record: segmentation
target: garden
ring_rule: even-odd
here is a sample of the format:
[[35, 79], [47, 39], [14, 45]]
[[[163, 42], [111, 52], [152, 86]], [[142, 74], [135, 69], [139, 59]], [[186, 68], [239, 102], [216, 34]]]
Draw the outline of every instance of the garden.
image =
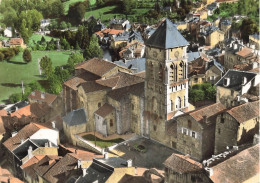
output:
[[124, 139], [120, 138], [113, 139], [109, 140], [104, 140], [94, 136], [95, 135], [90, 134], [86, 134], [88, 135], [83, 136], [84, 139], [89, 141], [94, 144], [95, 144], [100, 147], [102, 148], [106, 148], [116, 144], [120, 143], [124, 141]]

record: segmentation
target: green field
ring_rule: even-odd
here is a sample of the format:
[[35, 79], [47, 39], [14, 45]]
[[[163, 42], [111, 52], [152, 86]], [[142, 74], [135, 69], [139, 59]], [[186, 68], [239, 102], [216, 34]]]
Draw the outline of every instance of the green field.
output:
[[[96, 138], [96, 145], [102, 148], [104, 148], [109, 147], [113, 145], [124, 141], [125, 140], [120, 138], [116, 139], [110, 140], [105, 140], [99, 139], [97, 136]], [[95, 136], [91, 134], [90, 134], [83, 136], [83, 138], [93, 143], [94, 145], [95, 143]]]
[[[85, 18], [87, 18], [92, 15], [93, 16], [96, 18], [100, 18], [104, 24], [108, 22], [115, 17], [118, 18], [125, 18], [125, 15], [120, 13], [116, 10], [117, 6], [115, 5], [113, 6], [109, 6], [97, 9], [91, 11], [87, 11], [85, 14]], [[134, 9], [134, 14], [132, 15], [128, 15], [128, 17], [135, 16], [139, 16], [146, 13], [150, 9], [141, 8], [143, 9]]]
[[[43, 35], [34, 34], [30, 37], [29, 42], [28, 46], [30, 46], [28, 47], [34, 46], [34, 40], [36, 43], [41, 40], [42, 36]], [[53, 37], [48, 36], [44, 36], [44, 37], [46, 41], [50, 41], [52, 38]], [[54, 39], [55, 41], [55, 38]]]
[[[86, 0], [70, 0], [65, 2], [64, 3], [64, 7], [66, 14], [68, 12], [69, 8], [70, 5], [73, 4], [77, 2], [82, 2]], [[90, 5], [92, 5], [90, 6], [95, 5], [96, 1], [97, 0], [90, 0]]]
[[20, 53], [16, 56], [11, 59], [10, 62], [0, 62], [0, 103], [7, 99], [11, 94], [16, 93], [21, 91], [21, 87], [16, 85], [20, 85], [22, 80], [25, 84], [36, 80], [40, 80], [44, 79], [40, 76], [39, 77], [38, 65], [37, 60], [41, 58], [46, 55], [47, 55], [51, 58], [53, 65], [53, 67], [63, 65], [67, 63], [67, 59], [68, 59], [70, 55], [70, 51], [59, 52], [57, 51], [36, 51], [32, 52], [32, 61], [26, 65], [23, 61], [22, 56], [22, 52]]

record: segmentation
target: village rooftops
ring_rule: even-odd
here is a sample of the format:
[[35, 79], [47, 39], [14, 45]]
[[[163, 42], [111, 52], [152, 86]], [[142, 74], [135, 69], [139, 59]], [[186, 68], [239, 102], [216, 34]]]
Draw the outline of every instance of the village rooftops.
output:
[[27, 97], [32, 100], [42, 101], [40, 102], [45, 102], [49, 105], [51, 105], [53, 102], [57, 97], [57, 95], [55, 95], [43, 92], [36, 90], [32, 92], [32, 93]]
[[23, 43], [23, 39], [21, 38], [11, 38], [9, 42], [10, 46], [15, 45], [22, 45]]
[[257, 74], [255, 73], [243, 71], [233, 70], [230, 69], [216, 84], [216, 86], [218, 86], [231, 89], [236, 91], [240, 91], [242, 88], [242, 84], [245, 80], [247, 81], [243, 84], [245, 85], [249, 82], [254, 79]]
[[84, 62], [77, 65], [76, 65], [75, 69], [82, 69], [94, 74], [101, 77], [105, 74], [117, 66], [116, 65], [116, 64], [111, 63], [113, 62], [106, 61], [98, 58], [94, 58]]
[[21, 144], [22, 144], [23, 140], [25, 140], [27, 139], [41, 129], [47, 129], [47, 128], [41, 125], [34, 123], [30, 123], [23, 128], [14, 136], [5, 141], [3, 144], [8, 150], [12, 151]]
[[259, 101], [254, 101], [256, 102], [248, 102], [244, 104], [234, 107], [228, 110], [227, 109], [227, 114], [228, 113], [233, 117], [240, 123], [242, 123], [249, 120], [254, 118], [259, 117]]
[[83, 108], [81, 109], [74, 110], [69, 113], [65, 116], [64, 115], [63, 120], [67, 125], [72, 126], [83, 124], [87, 122], [87, 117], [84, 109]]
[[188, 113], [182, 115], [187, 115], [187, 114], [191, 116], [197, 121], [202, 123], [206, 122], [204, 121], [205, 117], [208, 118], [209, 118], [216, 115], [221, 112], [225, 110], [226, 109], [224, 105], [220, 103], [217, 103], [203, 107], [197, 109]]
[[77, 87], [81, 84], [87, 82], [83, 79], [78, 77], [73, 77], [72, 79], [68, 80], [65, 82], [64, 81], [64, 85], [68, 87], [74, 89], [72, 90], [77, 90], [78, 88]]
[[258, 181], [259, 177], [259, 144], [244, 150], [223, 162], [211, 167], [212, 171], [211, 170], [212, 176], [211, 174], [210, 178], [214, 183], [221, 183], [226, 182], [224, 183], [245, 182], [251, 182]]
[[137, 59], [126, 60], [124, 63], [122, 60], [118, 61], [115, 61], [114, 63], [121, 66], [128, 68], [130, 68], [130, 69], [135, 71], [136, 72], [140, 72], [145, 71], [145, 66], [146, 58], [135, 58]]
[[181, 34], [177, 29], [177, 27], [168, 19], [166, 19], [156, 30], [146, 42], [146, 46], [157, 47], [155, 48], [167, 49], [179, 47], [183, 47], [188, 45], [189, 44], [187, 41]]
[[193, 160], [188, 156], [190, 155], [182, 155], [173, 153], [164, 163], [165, 167], [166, 167], [170, 169], [175, 172], [179, 173], [180, 174], [187, 173], [200, 172], [204, 170], [202, 164]]

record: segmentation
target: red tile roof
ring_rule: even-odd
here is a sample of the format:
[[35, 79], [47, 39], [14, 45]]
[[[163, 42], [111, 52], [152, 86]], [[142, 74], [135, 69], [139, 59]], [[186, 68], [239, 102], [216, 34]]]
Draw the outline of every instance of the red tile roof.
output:
[[250, 55], [253, 55], [252, 50], [252, 49], [245, 47], [246, 48], [242, 48], [240, 51], [236, 52], [236, 54], [242, 57], [246, 57]]
[[208, 118], [217, 114], [225, 110], [226, 109], [224, 105], [220, 103], [214, 103], [216, 104], [209, 105], [195, 110], [188, 113], [191, 116], [197, 121], [199, 122], [203, 122], [203, 117], [206, 116]]
[[42, 177], [43, 177], [44, 174], [52, 167], [62, 158], [61, 156], [51, 155], [52, 156], [48, 155], [46, 156], [39, 161], [39, 162], [35, 164], [33, 168], [38, 175]]
[[226, 182], [224, 183], [244, 182], [248, 181], [251, 178], [257, 175], [259, 175], [259, 149], [260, 145], [258, 144], [254, 146], [240, 152], [239, 153], [223, 162], [216, 165], [212, 167], [213, 173], [213, 175], [209, 178], [215, 183], [221, 183]]
[[199, 163], [194, 160], [190, 159], [191, 158], [187, 155], [182, 155], [173, 153], [164, 163], [165, 166], [170, 169], [180, 174], [186, 173], [199, 172], [204, 170], [202, 164]]
[[116, 67], [118, 67], [114, 63], [97, 58], [94, 58], [79, 64], [74, 68], [77, 69], [83, 69], [98, 76], [102, 76], [101, 77], [106, 73]]
[[77, 90], [77, 87], [81, 84], [87, 82], [83, 79], [78, 77], [73, 77], [72, 79], [68, 80], [65, 82], [64, 81], [64, 85], [65, 85], [70, 88], [74, 90]]
[[[45, 102], [49, 105], [53, 103], [52, 102], [57, 98], [57, 95], [55, 95], [43, 92], [36, 90], [32, 92], [28, 97], [28, 99], [35, 100], [43, 102]], [[41, 97], [44, 96], [43, 98]]]
[[38, 163], [40, 160], [44, 158], [44, 155], [38, 155], [34, 156], [21, 166], [19, 166], [23, 169], [24, 169], [33, 165], [34, 164]]
[[23, 39], [21, 38], [11, 38], [9, 42], [10, 45], [22, 45], [23, 43]]
[[242, 123], [249, 120], [254, 118], [259, 117], [259, 101], [254, 101], [256, 102], [248, 102], [244, 104], [231, 108], [233, 109], [227, 110], [227, 114], [228, 113], [233, 117], [240, 123]]
[[27, 139], [39, 130], [42, 129], [47, 128], [43, 126], [35, 123], [30, 123], [20, 130], [15, 136], [10, 138], [6, 140], [3, 144], [9, 151], [13, 151], [15, 148], [21, 144], [21, 140], [25, 140]]
[[100, 116], [104, 118], [109, 114], [113, 112], [115, 109], [114, 107], [109, 104], [105, 103], [107, 104], [105, 104], [96, 111], [95, 113]]

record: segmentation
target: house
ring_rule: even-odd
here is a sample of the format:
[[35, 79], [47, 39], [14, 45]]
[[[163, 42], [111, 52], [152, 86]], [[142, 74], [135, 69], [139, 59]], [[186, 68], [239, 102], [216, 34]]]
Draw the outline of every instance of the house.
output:
[[99, 42], [104, 43], [102, 44], [107, 44], [109, 45], [111, 40], [113, 36], [115, 36], [119, 34], [121, 34], [125, 32], [124, 30], [119, 30], [107, 28], [104, 29], [100, 31], [94, 33], [97, 35], [97, 36], [99, 40]]
[[230, 36], [231, 22], [229, 19], [224, 19], [220, 21], [220, 30], [224, 32], [225, 34], [225, 38], [229, 38]]
[[115, 36], [112, 38], [110, 47], [114, 49], [116, 49], [127, 46], [129, 44], [137, 42], [142, 43], [143, 43], [143, 39], [140, 33], [141, 32], [130, 31], [132, 32], [124, 32], [123, 34], [119, 34], [116, 36]]
[[42, 19], [40, 23], [40, 28], [43, 30], [51, 24], [51, 20], [49, 19]]
[[221, 103], [228, 107], [234, 106], [243, 101], [237, 101], [237, 97], [241, 97], [242, 95], [247, 93], [255, 95], [259, 95], [257, 91], [259, 91], [257, 89], [259, 85], [260, 80], [259, 79], [259, 75], [256, 73], [244, 71], [233, 70], [229, 69], [225, 74], [215, 85], [216, 85], [217, 89], [216, 101]]
[[33, 156], [38, 155], [58, 155], [59, 136], [59, 132], [55, 129], [51, 129], [41, 125], [34, 123], [30, 123], [23, 128], [18, 132], [12, 134], [12, 137], [6, 140], [3, 144], [7, 153], [7, 159], [16, 175], [21, 176], [22, 174], [20, 167], [22, 165], [32, 158]]
[[241, 63], [246, 63], [250, 65], [254, 64], [258, 64], [259, 66], [259, 59], [258, 50], [251, 48], [247, 47], [242, 43], [238, 41], [235, 41], [226, 46], [224, 60], [224, 65], [225, 69], [233, 69], [234, 65], [243, 64]]
[[216, 2], [214, 2], [212, 3], [207, 6], [208, 14], [208, 16], [212, 16], [214, 14], [214, 10], [216, 10], [219, 6], [220, 5]]
[[117, 157], [108, 157], [107, 153], [106, 152], [103, 158], [95, 158], [93, 159], [93, 163], [90, 165], [88, 169], [83, 169], [83, 175], [78, 178], [75, 183], [95, 182], [99, 182], [112, 183], [117, 182], [126, 174], [134, 175], [135, 171], [135, 167], [133, 167], [132, 162], [132, 160], [125, 160], [121, 158]]
[[205, 61], [201, 58], [199, 58], [191, 62], [189, 62], [188, 74], [189, 82], [189, 86], [191, 86], [195, 84], [200, 84], [205, 82], [206, 81], [205, 77], [206, 67], [206, 61]]
[[26, 49], [26, 44], [25, 46], [24, 42], [22, 38], [11, 38], [9, 41], [10, 48], [11, 47], [20, 47], [24, 49], [25, 47]]
[[4, 31], [4, 37], [9, 37], [10, 39], [13, 35], [12, 34], [12, 27], [7, 27]]
[[43, 92], [36, 90], [32, 92], [31, 93], [28, 97], [29, 102], [32, 103], [36, 103], [34, 102], [40, 103], [40, 104], [45, 102], [51, 107], [55, 110], [57, 115], [62, 113], [62, 101], [61, 97], [53, 94], [48, 94], [50, 93]]
[[255, 34], [249, 36], [249, 44], [251, 45], [255, 45], [255, 49], [259, 50], [259, 46], [260, 42], [259, 34], [255, 33]]
[[258, 134], [259, 130], [259, 100], [254, 102], [248, 102], [238, 106], [228, 109], [217, 116], [216, 124], [215, 139], [215, 154], [221, 153], [225, 151], [227, 146], [239, 146], [246, 143], [253, 143], [254, 134]]
[[212, 182], [208, 177], [206, 172], [202, 164], [192, 159], [191, 159], [189, 155], [183, 155], [174, 153], [164, 162], [165, 170], [165, 182], [180, 182], [191, 183], [195, 182], [212, 183]]
[[112, 29], [120, 30], [124, 30], [128, 31], [131, 27], [131, 25], [129, 21], [128, 20], [118, 19], [112, 19], [110, 22], [109, 27]]
[[201, 35], [205, 38], [205, 44], [208, 46], [214, 47], [223, 41], [224, 41], [224, 32], [223, 32], [217, 27], [212, 26], [208, 26], [202, 33], [201, 31]]
[[72, 111], [65, 116], [63, 118], [63, 127], [64, 133], [67, 138], [70, 142], [73, 142], [73, 138], [75, 134], [81, 133], [86, 131], [87, 119], [88, 121], [87, 116], [84, 109], [78, 109]]
[[259, 144], [257, 144], [242, 151], [231, 157], [223, 162], [221, 162], [214, 166], [210, 167], [210, 174], [209, 176], [211, 180], [215, 183], [221, 183], [225, 182], [228, 183], [239, 182], [243, 183], [250, 182], [258, 182], [259, 180]]
[[226, 109], [225, 106], [220, 103], [214, 103], [216, 104], [209, 105], [178, 116], [175, 119], [176, 122], [172, 122], [172, 126], [177, 124], [176, 130], [177, 138], [172, 142], [173, 148], [177, 149], [181, 153], [188, 154], [193, 158], [200, 161], [209, 157], [214, 153], [215, 131], [217, 114], [221, 112]]
[[13, 176], [13, 174], [8, 170], [1, 167], [0, 168], [0, 182], [3, 183], [24, 183], [24, 182], [17, 178]]
[[128, 60], [136, 58], [140, 58], [144, 57], [145, 47], [143, 43], [141, 42], [133, 42], [124, 47], [122, 47], [120, 52], [118, 53], [120, 58], [122, 59], [126, 59]]
[[211, 84], [215, 84], [220, 80], [224, 73], [224, 68], [219, 62], [218, 63], [215, 59], [211, 61], [206, 63], [207, 64], [206, 68], [205, 77], [205, 81], [211, 83]]

